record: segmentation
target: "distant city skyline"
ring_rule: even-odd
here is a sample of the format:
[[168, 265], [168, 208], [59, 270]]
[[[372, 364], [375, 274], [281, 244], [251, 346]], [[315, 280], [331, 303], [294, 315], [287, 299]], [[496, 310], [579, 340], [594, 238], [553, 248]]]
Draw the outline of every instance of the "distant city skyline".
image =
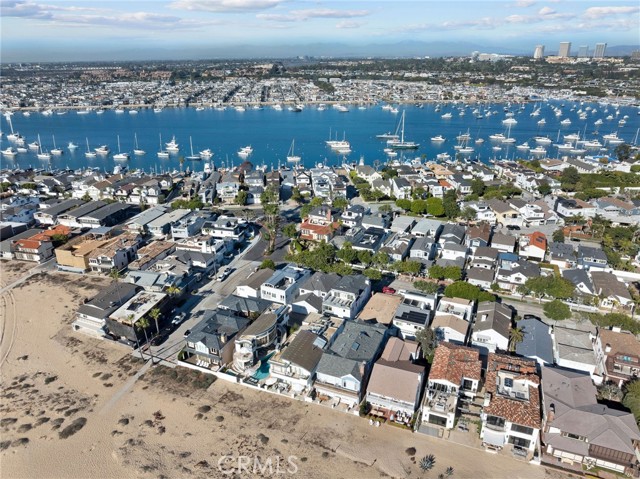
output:
[[[480, 48], [502, 53], [533, 54], [534, 45], [544, 44], [551, 53], [563, 40], [576, 45], [592, 45], [599, 41], [610, 46], [639, 44], [640, 8], [637, 1], [613, 1], [598, 3], [590, 0], [574, 1], [555, 0], [453, 1], [386, 0], [370, 1], [214, 0], [118, 1], [102, 2], [90, 0], [0, 0], [1, 52], [2, 62], [33, 61], [124, 60], [218, 58], [312, 55], [339, 56], [375, 55], [386, 56], [437, 56], [454, 52], [467, 53]], [[396, 53], [390, 46], [398, 45]], [[414, 43], [414, 48], [402, 47]]]

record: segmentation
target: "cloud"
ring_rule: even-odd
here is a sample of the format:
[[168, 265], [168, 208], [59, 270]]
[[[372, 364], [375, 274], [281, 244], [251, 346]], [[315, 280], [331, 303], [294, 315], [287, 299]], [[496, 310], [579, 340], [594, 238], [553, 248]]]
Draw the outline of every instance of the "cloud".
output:
[[557, 13], [555, 12], [557, 11], [547, 6], [546, 6], [542, 8], [538, 11], [539, 16], [540, 15], [546, 16], [549, 15]]
[[535, 4], [537, 2], [534, 0], [518, 0], [513, 6], [520, 8], [524, 8], [529, 7]]
[[338, 23], [334, 26], [338, 29], [353, 29], [361, 27], [365, 23], [361, 22], [354, 21], [348, 20], [344, 20]]
[[599, 19], [605, 17], [618, 15], [623, 14], [627, 14], [636, 13], [640, 12], [640, 7], [634, 6], [612, 6], [608, 7], [590, 7], [584, 12], [583, 17], [589, 19]]
[[257, 14], [256, 17], [262, 20], [277, 22], [293, 22], [304, 21], [316, 18], [333, 18], [335, 19], [364, 17], [371, 13], [367, 10], [346, 10], [324, 9], [301, 9], [299, 10], [293, 10], [285, 14], [271, 14], [267, 13]]
[[180, 10], [196, 11], [200, 11], [218, 13], [241, 13], [251, 11], [255, 11], [266, 10], [277, 6], [286, 0], [176, 0], [169, 5], [169, 8]]

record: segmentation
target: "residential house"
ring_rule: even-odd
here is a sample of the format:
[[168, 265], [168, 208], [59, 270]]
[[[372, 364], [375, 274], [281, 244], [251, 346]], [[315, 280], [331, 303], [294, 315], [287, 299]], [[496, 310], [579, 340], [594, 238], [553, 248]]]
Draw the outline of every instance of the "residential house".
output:
[[215, 221], [205, 221], [202, 227], [202, 233], [217, 238], [225, 240], [231, 240], [237, 243], [244, 240], [247, 223], [245, 221], [238, 218], [226, 216], [219, 216]]
[[444, 260], [448, 260], [454, 262], [459, 261], [463, 267], [466, 260], [467, 254], [467, 246], [463, 244], [459, 244], [454, 242], [447, 242], [442, 245], [441, 249], [440, 258]]
[[472, 322], [472, 317], [474, 306], [474, 301], [460, 298], [454, 298], [442, 297], [438, 303], [435, 314], [436, 316], [450, 314], [458, 317], [468, 322]]
[[487, 301], [479, 303], [475, 321], [472, 327], [471, 344], [479, 349], [484, 356], [497, 351], [508, 352], [512, 317], [513, 313], [512, 309], [501, 303]]
[[517, 262], [510, 263], [507, 267], [507, 263], [503, 261], [503, 266], [499, 267], [496, 277], [499, 286], [503, 289], [515, 292], [518, 286], [524, 285], [527, 280], [534, 277], [538, 277], [542, 274], [539, 266], [524, 259], [518, 259]]
[[394, 337], [389, 339], [380, 357], [373, 366], [367, 389], [366, 400], [375, 412], [394, 421], [410, 425], [414, 414], [420, 403], [425, 375], [425, 368], [412, 362], [417, 358], [419, 345], [412, 341], [405, 341]]
[[105, 226], [113, 226], [122, 222], [129, 217], [132, 210], [131, 205], [120, 203], [111, 203], [78, 218], [77, 221], [81, 227], [97, 228]]
[[637, 379], [640, 374], [640, 343], [633, 334], [627, 331], [623, 331], [619, 328], [606, 329], [604, 328], [598, 328], [595, 344], [595, 349], [599, 374], [603, 377], [604, 381], [611, 382], [622, 388], [625, 382]]
[[371, 290], [371, 281], [362, 275], [350, 275], [348, 276], [343, 276], [332, 288], [329, 293], [323, 300], [323, 314], [332, 316], [336, 316], [343, 319], [354, 319], [370, 296]]
[[582, 269], [568, 269], [562, 271], [562, 277], [567, 280], [571, 282], [576, 287], [577, 291], [583, 295], [594, 296], [596, 295], [596, 291], [590, 276], [586, 270]]
[[490, 269], [495, 267], [498, 259], [499, 250], [491, 247], [486, 247], [480, 246], [473, 252], [472, 259], [470, 265], [471, 268], [481, 268]]
[[150, 327], [150, 331], [155, 330], [155, 322], [148, 316], [152, 310], [156, 309], [165, 310], [168, 306], [168, 295], [163, 293], [146, 291], [140, 291], [124, 303], [117, 309], [110, 314], [105, 320], [105, 331], [113, 338], [126, 341], [132, 346], [146, 339], [145, 330], [137, 325], [142, 318], [149, 318]]
[[486, 202], [482, 201], [472, 201], [464, 203], [464, 206], [472, 208], [476, 213], [475, 221], [483, 222], [493, 226], [496, 222], [497, 218], [496, 214]]
[[261, 298], [261, 287], [267, 280], [273, 276], [274, 270], [268, 268], [264, 268], [250, 274], [247, 279], [241, 282], [236, 286], [235, 295], [244, 298]]
[[443, 222], [432, 219], [424, 218], [418, 220], [415, 224], [411, 230], [411, 234], [417, 238], [430, 237], [435, 240], [440, 232], [443, 226]]
[[576, 253], [572, 245], [558, 242], [551, 242], [549, 245], [548, 261], [553, 265], [557, 265], [561, 269], [573, 268], [576, 264]]
[[611, 273], [600, 271], [589, 270], [592, 279], [595, 292], [600, 298], [600, 302], [599, 306], [602, 308], [608, 308], [612, 310], [618, 306], [624, 308], [629, 308], [633, 305], [633, 300], [625, 283], [619, 281], [617, 277]]
[[163, 206], [155, 206], [145, 210], [128, 220], [125, 224], [125, 229], [136, 232], [142, 235], [150, 234], [148, 227], [150, 223], [163, 215], [167, 212], [167, 208]]
[[392, 323], [394, 327], [398, 330], [398, 335], [404, 339], [415, 339], [417, 332], [427, 327], [434, 313], [437, 302], [437, 296], [410, 291], [402, 293], [402, 301], [396, 308]]
[[293, 393], [307, 392], [312, 388], [313, 382], [317, 368], [323, 353], [323, 349], [327, 342], [323, 338], [308, 330], [299, 330], [292, 338], [288, 339], [283, 348], [269, 359], [270, 371], [271, 377], [283, 382], [293, 389]]
[[519, 240], [519, 249], [518, 253], [521, 257], [536, 260], [541, 262], [544, 260], [546, 253], [547, 241], [546, 236], [542, 233], [537, 231], [527, 235], [522, 235]]
[[482, 288], [488, 291], [494, 283], [495, 279], [496, 271], [494, 267], [489, 269], [482, 267], [473, 267], [466, 270], [466, 281], [469, 283]]
[[357, 165], [355, 168], [356, 175], [366, 181], [370, 184], [375, 180], [382, 179], [382, 175], [378, 172], [372, 167], [368, 165]]
[[396, 312], [403, 299], [403, 295], [380, 293], [373, 293], [371, 297], [367, 302], [358, 316], [357, 315], [358, 320], [368, 322], [375, 322], [389, 326], [393, 323]]
[[42, 231], [31, 236], [25, 237], [19, 236], [11, 238], [11, 251], [14, 259], [25, 261], [40, 263], [47, 261], [54, 255], [53, 238], [58, 235], [67, 237], [70, 233], [70, 228], [59, 225], [51, 229]]
[[607, 257], [602, 249], [581, 245], [578, 246], [577, 255], [577, 267], [589, 270], [603, 270], [609, 267]]
[[400, 177], [395, 177], [390, 180], [391, 191], [391, 195], [398, 199], [410, 199], [412, 189], [411, 185], [407, 179]]
[[241, 184], [240, 178], [238, 172], [229, 171], [222, 176], [220, 182], [216, 186], [216, 191], [218, 196], [223, 202], [230, 203], [234, 202], [240, 190]]
[[558, 198], [555, 205], [555, 211], [563, 218], [568, 218], [581, 216], [584, 218], [593, 218], [596, 214], [596, 207], [586, 202], [576, 198], [567, 199], [565, 198]]
[[219, 309], [204, 310], [203, 319], [192, 328], [191, 332], [186, 338], [186, 344], [183, 350], [185, 354], [185, 362], [194, 364], [202, 368], [216, 369], [232, 363], [236, 338], [246, 329], [250, 322], [247, 318], [238, 315], [231, 311]]
[[407, 233], [411, 231], [416, 222], [415, 218], [409, 216], [403, 215], [397, 215], [393, 220], [391, 224], [390, 229], [393, 233]]
[[76, 318], [72, 324], [73, 330], [100, 338], [105, 337], [105, 325], [106, 319], [126, 302], [139, 292], [139, 288], [135, 285], [122, 282], [113, 282], [91, 299], [80, 306], [76, 314]]
[[536, 361], [494, 353], [490, 353], [485, 378], [485, 400], [481, 415], [482, 427], [480, 433], [480, 437], [484, 445], [489, 449], [502, 448], [509, 445], [513, 450], [525, 454], [530, 458], [535, 450], [539, 439], [541, 424], [540, 399], [540, 380], [536, 371]]
[[523, 226], [523, 220], [519, 210], [505, 201], [496, 199], [491, 199], [486, 201], [486, 203], [496, 216], [496, 223], [503, 226], [512, 225]]
[[594, 348], [595, 335], [588, 331], [566, 328], [558, 326], [554, 326], [552, 335], [553, 343], [554, 360], [556, 365], [561, 367], [589, 373], [594, 381], [600, 383], [602, 379], [597, 373], [597, 365]]
[[348, 205], [347, 207], [340, 217], [340, 220], [345, 227], [350, 228], [354, 227], [359, 225], [363, 216], [364, 216], [367, 211], [364, 206], [360, 205]]
[[300, 286], [310, 274], [309, 270], [290, 265], [286, 265], [284, 268], [275, 271], [262, 285], [260, 291], [260, 298], [285, 305], [290, 304], [298, 292]]
[[453, 429], [457, 412], [459, 399], [464, 398], [473, 400], [480, 389], [482, 366], [477, 349], [457, 345], [442, 341], [436, 348], [429, 373], [428, 383], [422, 408], [422, 424], [442, 427], [446, 429]]
[[364, 251], [368, 251], [374, 254], [378, 252], [387, 237], [387, 233], [384, 229], [370, 227], [365, 229], [362, 227], [356, 227], [350, 229], [345, 237], [346, 241], [350, 241], [354, 250]]
[[414, 238], [405, 233], [394, 233], [379, 250], [381, 252], [387, 254], [392, 261], [402, 261], [407, 258], [410, 252], [410, 249], [414, 241]]
[[171, 236], [174, 241], [189, 238], [199, 234], [205, 222], [205, 217], [195, 212], [193, 212], [185, 216], [175, 222], [171, 223]]
[[463, 244], [466, 236], [466, 227], [456, 224], [448, 223], [443, 226], [443, 227], [439, 236], [438, 237], [438, 242], [441, 247], [446, 243], [455, 243], [460, 245]]
[[46, 203], [42, 203], [40, 206], [40, 210], [34, 213], [34, 218], [39, 225], [55, 225], [57, 222], [58, 216], [84, 204], [84, 202], [78, 199], [67, 199], [50, 206]]
[[440, 343], [447, 342], [462, 345], [466, 345], [470, 323], [459, 316], [452, 314], [439, 314], [433, 318], [430, 327], [434, 332], [436, 337]]
[[136, 259], [136, 254], [140, 245], [141, 241], [140, 237], [135, 233], [124, 233], [111, 241], [96, 248], [91, 251], [88, 256], [89, 267], [91, 271], [99, 273], [108, 273], [113, 270], [120, 271], [124, 269], [128, 264]]
[[556, 460], [559, 465], [566, 464], [590, 468], [597, 467], [632, 476], [638, 476], [638, 445], [640, 441], [640, 433], [633, 414], [610, 408], [597, 402], [597, 391], [589, 376], [583, 373], [558, 368], [544, 367], [542, 373], [543, 409], [545, 421], [543, 437], [544, 453]]
[[478, 247], [488, 247], [490, 240], [492, 232], [492, 228], [487, 222], [483, 222], [469, 228], [468, 227], [465, 243], [467, 247], [469, 247], [473, 255]]
[[387, 338], [388, 331], [385, 325], [365, 323], [358, 321], [345, 321], [342, 325], [342, 329], [334, 335], [328, 349], [323, 352], [316, 371], [316, 379], [314, 386], [319, 400], [332, 400], [336, 403], [344, 402], [352, 408], [359, 404], [363, 398], [366, 385], [373, 364], [380, 354]]
[[312, 210], [300, 225], [300, 239], [312, 241], [330, 241], [340, 227], [335, 215], [330, 206], [322, 205]]
[[517, 322], [516, 327], [522, 331], [523, 337], [522, 341], [515, 344], [515, 353], [519, 356], [534, 360], [541, 366], [553, 365], [554, 361], [553, 350], [553, 344], [551, 331], [551, 327], [540, 320], [536, 318], [526, 318]]
[[341, 277], [335, 273], [315, 272], [305, 280], [300, 286], [300, 295], [312, 294], [324, 300], [329, 294], [332, 288], [340, 281]]
[[500, 233], [494, 233], [491, 242], [491, 247], [500, 251], [512, 253], [515, 252], [516, 241], [517, 239], [513, 236]]
[[429, 262], [434, 259], [435, 254], [436, 250], [436, 243], [434, 237], [425, 236], [423, 237], [418, 237], [413, 243], [410, 250], [409, 255], [410, 260], [414, 261]]

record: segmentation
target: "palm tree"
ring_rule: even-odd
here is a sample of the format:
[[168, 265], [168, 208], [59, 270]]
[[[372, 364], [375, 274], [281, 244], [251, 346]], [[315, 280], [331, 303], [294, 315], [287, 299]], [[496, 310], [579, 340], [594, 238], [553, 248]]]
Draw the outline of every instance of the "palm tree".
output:
[[450, 466], [446, 468], [445, 475], [447, 477], [451, 477], [454, 473], [454, 468]]
[[116, 268], [112, 268], [109, 273], [109, 275], [113, 280], [117, 282], [122, 278], [122, 274]]
[[149, 317], [154, 320], [156, 328], [156, 334], [159, 334], [159, 329], [158, 320], [161, 315], [161, 312], [159, 308], [153, 308], [149, 313]]
[[428, 454], [430, 455], [425, 456], [420, 460], [419, 465], [422, 470], [426, 472], [430, 470], [434, 467], [436, 461], [435, 460], [435, 456], [432, 454]]
[[176, 286], [171, 286], [166, 289], [167, 294], [169, 294], [172, 298], [181, 292], [181, 289]]
[[[138, 349], [140, 353], [141, 359], [143, 359], [144, 361], [144, 356], [141, 348], [139, 342], [137, 334], [135, 334], [136, 344]], [[134, 314], [130, 314], [127, 317], [127, 319], [132, 325], [135, 318]]]
[[[135, 329], [138, 330], [143, 330], [147, 344], [148, 344], [148, 341], [147, 328], [149, 328], [150, 324], [147, 318], [143, 317], [142, 316], [135, 324]], [[151, 351], [149, 348], [149, 352], [151, 353]]]
[[514, 352], [517, 344], [522, 342], [524, 338], [524, 329], [516, 327], [515, 328], [511, 328], [510, 332], [509, 343], [509, 350]]

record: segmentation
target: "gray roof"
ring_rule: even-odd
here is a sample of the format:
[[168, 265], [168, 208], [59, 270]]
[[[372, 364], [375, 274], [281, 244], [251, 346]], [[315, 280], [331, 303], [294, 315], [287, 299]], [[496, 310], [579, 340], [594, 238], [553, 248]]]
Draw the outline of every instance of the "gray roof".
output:
[[424, 237], [420, 237], [416, 239], [411, 248], [412, 251], [431, 251], [432, 248], [435, 241], [433, 237], [426, 236]]
[[570, 260], [575, 261], [576, 257], [575, 251], [572, 245], [564, 243], [554, 242], [549, 243], [549, 251], [552, 259], [563, 260]]
[[449, 224], [445, 224], [439, 236], [439, 241], [445, 240], [448, 241], [453, 241], [461, 244], [464, 239], [466, 232], [466, 228], [457, 224], [447, 223]]
[[431, 310], [421, 308], [403, 301], [403, 302], [398, 305], [394, 316], [394, 320], [396, 319], [402, 321], [413, 323], [422, 327], [426, 327], [429, 322], [432, 312]]
[[368, 281], [366, 277], [360, 274], [355, 275], [350, 275], [342, 277], [331, 289], [352, 293], [358, 295], [367, 288], [368, 284], [367, 283]]
[[299, 296], [295, 299], [294, 303], [299, 303], [306, 302], [310, 304], [314, 308], [318, 311], [322, 311], [322, 304], [323, 300], [319, 297], [312, 293], [307, 293]]
[[317, 345], [318, 336], [310, 331], [306, 330], [300, 330], [283, 352], [280, 359], [287, 361], [303, 368], [308, 371], [314, 371], [322, 356], [323, 349]]
[[510, 333], [511, 325], [512, 310], [508, 307], [500, 303], [492, 302], [485, 302], [479, 303], [475, 322], [473, 326], [473, 331], [480, 331], [491, 330], [495, 331], [508, 339]]
[[583, 283], [588, 287], [590, 291], [594, 292], [594, 287], [592, 282], [586, 270], [582, 269], [568, 269], [561, 272], [564, 279], [568, 280], [576, 286]]
[[201, 342], [209, 348], [220, 350], [230, 339], [249, 324], [249, 320], [236, 315], [231, 312], [220, 310], [210, 310], [206, 311], [204, 319], [193, 328], [191, 334], [186, 338], [187, 342], [191, 342], [196, 343]]
[[92, 212], [97, 210], [107, 204], [103, 201], [91, 201], [87, 203], [62, 214], [58, 215], [72, 218], [79, 218]]
[[493, 282], [495, 275], [495, 268], [472, 268], [467, 270], [467, 279], [473, 279], [479, 281], [489, 282]]
[[318, 291], [328, 293], [341, 279], [339, 275], [335, 273], [330, 273], [316, 272], [306, 280], [301, 287], [301, 289], [312, 291]]
[[491, 259], [495, 261], [498, 257], [499, 251], [495, 248], [484, 246], [477, 247], [473, 256], [475, 258], [482, 257]]
[[344, 358], [330, 352], [324, 351], [317, 367], [317, 372], [335, 377], [343, 377], [349, 375], [351, 375], [359, 381], [363, 380], [360, 368], [360, 362], [352, 359]]
[[82, 218], [89, 218], [99, 220], [103, 220], [111, 216], [120, 212], [125, 211], [131, 208], [130, 204], [116, 202], [117, 203], [108, 204], [90, 213], [83, 216]]
[[242, 315], [247, 315], [250, 313], [257, 313], [261, 314], [271, 306], [272, 302], [270, 301], [259, 298], [245, 298], [234, 295], [230, 295], [219, 302], [219, 307], [222, 309], [230, 310]]
[[124, 282], [114, 282], [108, 286], [86, 303], [81, 305], [78, 310], [78, 314], [84, 314], [90, 317], [99, 318], [106, 318], [121, 306], [129, 299], [134, 296], [139, 289], [136, 285]]
[[515, 246], [516, 240], [514, 236], [502, 234], [503, 233], [494, 233], [491, 242], [492, 245], [496, 244], [503, 245], [511, 246]]
[[250, 275], [243, 283], [238, 285], [239, 286], [245, 285], [255, 290], [260, 289], [261, 285], [270, 278], [271, 278], [274, 273], [274, 270], [269, 268], [263, 268]]
[[553, 364], [553, 350], [552, 341], [550, 333], [550, 327], [538, 319], [524, 319], [517, 322], [517, 327], [523, 331], [523, 341], [516, 344], [516, 354], [529, 358], [539, 358], [548, 364]]
[[443, 226], [443, 222], [431, 219], [420, 219], [412, 229], [412, 234], [421, 234], [425, 235], [430, 232], [435, 232], [436, 237], [440, 230]]
[[607, 257], [604, 251], [600, 249], [592, 247], [585, 246], [579, 244], [577, 254], [578, 258], [585, 259], [595, 259], [600, 260], [607, 261]]
[[356, 321], [345, 321], [342, 331], [336, 335], [334, 340], [329, 349], [335, 354], [344, 358], [367, 362], [372, 361], [380, 350], [387, 331], [385, 326], [377, 323], [373, 324]]
[[68, 199], [55, 204], [55, 205], [45, 209], [41, 209], [38, 213], [50, 215], [54, 217], [71, 209], [84, 204], [83, 200], [75, 199]]
[[447, 241], [442, 247], [443, 250], [446, 250], [458, 252], [465, 252], [465, 254], [467, 250], [467, 246], [465, 245]]

